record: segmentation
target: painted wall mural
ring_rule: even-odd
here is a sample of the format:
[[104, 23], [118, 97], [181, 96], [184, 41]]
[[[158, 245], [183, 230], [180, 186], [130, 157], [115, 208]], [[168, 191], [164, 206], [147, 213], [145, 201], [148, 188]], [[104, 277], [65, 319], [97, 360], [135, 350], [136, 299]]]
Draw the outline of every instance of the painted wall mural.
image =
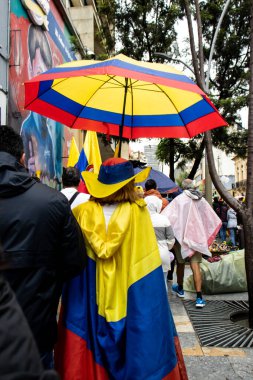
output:
[[47, 0], [11, 0], [10, 37], [10, 63], [9, 80], [10, 84], [9, 105], [9, 123], [13, 128], [21, 133], [24, 143], [27, 165], [29, 172], [33, 175], [37, 175], [43, 182], [55, 187], [59, 187], [62, 169], [62, 157], [67, 156], [68, 145], [73, 133], [61, 124], [36, 113], [24, 110], [24, 82], [29, 79], [52, 67], [71, 60], [76, 59], [71, 50], [69, 39], [70, 34], [53, 1]]

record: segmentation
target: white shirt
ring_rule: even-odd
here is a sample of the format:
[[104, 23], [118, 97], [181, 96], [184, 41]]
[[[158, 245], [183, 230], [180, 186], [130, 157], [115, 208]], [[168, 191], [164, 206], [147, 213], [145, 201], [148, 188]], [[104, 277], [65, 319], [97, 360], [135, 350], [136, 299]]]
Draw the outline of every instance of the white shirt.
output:
[[[73, 209], [79, 205], [88, 201], [91, 195], [83, 193], [79, 193], [75, 199], [72, 203], [71, 205], [71, 209]], [[62, 192], [66, 197], [69, 201], [73, 195], [77, 192], [77, 189], [73, 187], [69, 187], [61, 190], [61, 194]]]
[[105, 204], [107, 205], [103, 205], [103, 209], [105, 220], [106, 225], [106, 229], [107, 229], [110, 219], [118, 204]]

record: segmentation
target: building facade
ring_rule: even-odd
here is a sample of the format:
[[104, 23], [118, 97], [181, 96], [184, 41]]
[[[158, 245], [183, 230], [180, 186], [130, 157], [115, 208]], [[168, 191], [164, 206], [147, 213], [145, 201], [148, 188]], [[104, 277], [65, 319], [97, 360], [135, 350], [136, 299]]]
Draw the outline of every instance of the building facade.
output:
[[[224, 187], [231, 193], [235, 182], [235, 167], [234, 162], [232, 159], [232, 155], [228, 155], [224, 152], [219, 149], [213, 147], [214, 160], [217, 172]], [[205, 156], [201, 161], [201, 162], [194, 178], [196, 184], [200, 189], [201, 191], [205, 192], [206, 165], [205, 160]], [[213, 185], [212, 191], [213, 195], [217, 195]]]
[[146, 143], [144, 146], [144, 152], [147, 162], [148, 166], [151, 166], [153, 169], [162, 171], [162, 163], [160, 163], [156, 157], [156, 152], [158, 144], [160, 140], [158, 139], [152, 139], [151, 141], [147, 142]]
[[236, 155], [233, 159], [235, 166], [235, 182], [233, 185], [233, 191], [232, 189], [233, 196], [245, 196], [246, 192], [247, 171], [247, 160], [241, 158], [237, 156]]
[[90, 57], [97, 57], [109, 55], [113, 52], [108, 50], [107, 43], [104, 33], [105, 28], [108, 32], [107, 35], [113, 35], [114, 31], [114, 26], [108, 19], [105, 15], [99, 14], [98, 10], [100, 2], [103, 2], [103, 0], [63, 0], [68, 14], [73, 23], [80, 38], [84, 47], [86, 55]]
[[[81, 29], [79, 35], [74, 24], [79, 25], [74, 15], [78, 14], [83, 15], [79, 8], [85, 8], [88, 15], [92, 6], [80, 0], [71, 2], [60, 0], [9, 0], [9, 23], [10, 51], [8, 62], [9, 91], [8, 98], [8, 124], [21, 134], [24, 142], [27, 164], [30, 173], [38, 176], [45, 183], [53, 187], [60, 188], [62, 166], [66, 164], [69, 153], [70, 142], [74, 134], [80, 148], [83, 142], [83, 133], [79, 131], [70, 129], [59, 123], [35, 113], [24, 109], [24, 82], [41, 73], [53, 67], [79, 58], [73, 45], [73, 37], [78, 43], [78, 49], [86, 50], [81, 40], [85, 41], [82, 30], [90, 30], [89, 34], [90, 40], [96, 32], [96, 28], [90, 28], [89, 21], [87, 17], [80, 20]], [[96, 43], [90, 44], [89, 48], [99, 52], [97, 37], [92, 38]], [[1, 27], [1, 39], [2, 37], [2, 25]], [[1, 94], [0, 103], [2, 108]]]

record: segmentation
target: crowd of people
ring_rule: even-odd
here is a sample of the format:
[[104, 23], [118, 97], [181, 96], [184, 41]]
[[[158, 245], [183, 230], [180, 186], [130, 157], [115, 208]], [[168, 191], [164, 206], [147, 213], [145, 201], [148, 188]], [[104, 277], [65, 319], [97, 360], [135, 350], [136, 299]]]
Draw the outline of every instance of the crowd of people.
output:
[[2, 249], [0, 260], [0, 308], [1, 328], [0, 372], [2, 380], [53, 379], [74, 380], [80, 379], [153, 380], [169, 379], [186, 380], [187, 376], [179, 341], [167, 297], [167, 276], [175, 257], [177, 264], [177, 282], [171, 288], [180, 299], [184, 297], [183, 281], [185, 264], [188, 260], [193, 273], [196, 295], [195, 308], [203, 308], [206, 302], [202, 297], [200, 263], [203, 255], [211, 255], [208, 247], [219, 231], [222, 237], [226, 229], [233, 230], [237, 224], [235, 213], [230, 209], [225, 210], [225, 204], [220, 201], [212, 208], [195, 187], [193, 180], [185, 179], [182, 185], [183, 190], [170, 202], [159, 193], [155, 181], [147, 179], [144, 190], [134, 185], [148, 176], [147, 168], [135, 175], [131, 162], [121, 158], [111, 158], [102, 163], [98, 174], [87, 172], [82, 173], [89, 194], [78, 193], [80, 173], [76, 167], [64, 168], [62, 176], [63, 188], [61, 192], [44, 185], [36, 178], [31, 177], [24, 165], [25, 161], [22, 138], [9, 126], [1, 126], [0, 131], [0, 234]]
[[[213, 208], [216, 213], [222, 221], [222, 225], [219, 233], [219, 237], [222, 242], [226, 242], [230, 240], [233, 247], [239, 246], [240, 248], [244, 248], [244, 245], [242, 235], [240, 231], [242, 228], [242, 222], [237, 214], [235, 210], [234, 210], [226, 204], [222, 198], [219, 199], [216, 195], [213, 201]], [[243, 202], [244, 197], [240, 195], [238, 201]]]
[[[64, 189], [62, 193], [43, 184], [36, 178], [31, 177], [25, 166], [23, 139], [10, 127], [0, 126], [0, 234], [3, 251], [0, 286], [7, 293], [1, 299], [2, 315], [1, 338], [5, 345], [0, 354], [0, 367], [1, 379], [56, 379], [60, 375], [62, 379], [154, 379], [172, 378], [176, 380], [188, 379], [179, 342], [168, 301], [157, 240], [146, 202], [136, 193], [134, 183], [138, 178], [130, 162], [120, 158], [109, 159], [101, 165], [99, 175], [89, 172], [85, 172], [84, 179], [90, 195], [82, 199], [77, 192], [77, 178], [79, 174], [75, 168], [63, 170]], [[16, 320], [20, 328], [12, 329]], [[58, 316], [58, 310], [60, 298], [62, 307]], [[10, 318], [10, 314], [15, 314], [14, 321]], [[75, 202], [80, 204], [73, 208]], [[13, 350], [18, 345], [18, 351]], [[40, 357], [41, 364], [37, 365]]]

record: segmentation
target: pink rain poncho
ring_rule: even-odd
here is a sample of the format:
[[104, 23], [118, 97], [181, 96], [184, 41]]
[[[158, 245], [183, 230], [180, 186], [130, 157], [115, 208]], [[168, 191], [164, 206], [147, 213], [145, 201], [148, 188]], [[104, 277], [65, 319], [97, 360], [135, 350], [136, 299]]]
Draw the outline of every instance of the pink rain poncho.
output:
[[183, 258], [190, 257], [197, 251], [208, 256], [212, 256], [208, 248], [215, 238], [221, 226], [221, 221], [207, 201], [202, 197], [197, 194], [201, 193], [186, 190], [174, 199], [162, 212], [162, 214], [167, 216], [169, 219], [173, 229], [175, 237], [181, 246], [181, 253]]

